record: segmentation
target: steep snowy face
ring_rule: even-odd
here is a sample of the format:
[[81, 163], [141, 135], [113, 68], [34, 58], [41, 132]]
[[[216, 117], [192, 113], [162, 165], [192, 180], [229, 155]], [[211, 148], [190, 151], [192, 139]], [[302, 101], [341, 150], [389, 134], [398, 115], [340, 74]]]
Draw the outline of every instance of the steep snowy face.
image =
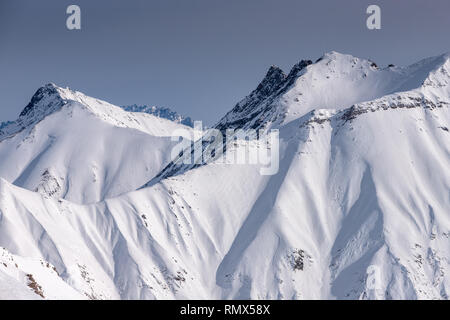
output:
[[191, 132], [191, 128], [143, 113], [130, 113], [106, 102], [89, 97], [81, 93], [49, 84], [39, 89], [22, 112], [17, 120], [4, 126], [0, 132], [0, 176], [20, 187], [39, 192], [49, 197], [62, 198], [79, 203], [91, 203], [134, 190], [157, 174], [170, 160], [170, 150], [175, 143], [170, 138], [179, 128]]
[[20, 114], [19, 118], [15, 121], [2, 124], [0, 131], [0, 140], [1, 140], [8, 136], [19, 132], [29, 126], [40, 121], [48, 115], [61, 109], [67, 102], [65, 102], [57, 88], [54, 84], [48, 84], [38, 89], [27, 106], [23, 110]]
[[274, 106], [276, 100], [292, 83], [312, 61], [302, 61], [294, 66], [288, 76], [279, 68], [275, 66], [271, 66], [263, 80], [251, 94], [242, 100], [229, 112], [223, 117], [215, 127], [220, 130], [233, 129], [253, 129], [257, 130], [263, 128], [269, 123], [282, 120], [280, 113]]

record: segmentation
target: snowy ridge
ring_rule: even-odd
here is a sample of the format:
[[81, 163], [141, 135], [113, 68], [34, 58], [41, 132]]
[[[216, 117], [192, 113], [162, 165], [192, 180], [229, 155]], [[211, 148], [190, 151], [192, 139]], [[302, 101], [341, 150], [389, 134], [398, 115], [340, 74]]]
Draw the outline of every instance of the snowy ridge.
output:
[[278, 110], [272, 106], [280, 94], [281, 94], [291, 86], [296, 77], [300, 76], [305, 68], [312, 63], [310, 60], [303, 60], [294, 66], [288, 76], [279, 68], [275, 66], [270, 67], [265, 77], [255, 90], [248, 96], [241, 101], [228, 113], [223, 117], [215, 127], [221, 131], [227, 128], [242, 129], [256, 129], [264, 128], [268, 123], [283, 119], [279, 117]]
[[[436, 57], [426, 59], [405, 68], [389, 67], [382, 70], [372, 61], [330, 51], [313, 64], [310, 60], [303, 60], [294, 66], [287, 76], [279, 67], [271, 66], [265, 77], [255, 90], [235, 106], [215, 127], [223, 132], [228, 128], [264, 130], [277, 129], [291, 121], [302, 119], [309, 114], [336, 114], [346, 121], [353, 119], [360, 114], [380, 110], [423, 107], [430, 109], [449, 106], [449, 75], [450, 55], [446, 54]], [[169, 163], [152, 181], [143, 186], [150, 186], [164, 178], [181, 174], [199, 166], [182, 164], [184, 158], [180, 157]], [[321, 115], [321, 120], [307, 117], [305, 125], [311, 121], [330, 121]], [[206, 144], [202, 150], [208, 149]]]
[[[282, 70], [273, 66], [269, 70], [266, 76], [256, 89], [247, 97], [240, 102], [217, 124], [216, 128], [241, 128], [240, 122], [246, 124], [247, 128], [258, 128], [267, 126], [276, 127], [300, 117], [313, 109], [333, 109], [340, 110], [348, 108], [356, 103], [373, 100], [396, 92], [413, 90], [431, 84], [431, 79], [437, 77], [442, 80], [441, 75], [448, 78], [449, 54], [426, 59], [410, 66], [404, 68], [392, 67], [381, 69], [372, 61], [338, 53], [333, 51], [324, 55], [314, 63], [309, 60], [303, 60], [294, 66], [288, 75], [284, 74]], [[444, 81], [441, 85], [448, 84]], [[436, 67], [440, 70], [435, 72]]]
[[[47, 117], [59, 111], [64, 107], [66, 109], [80, 108], [86, 110], [102, 120], [118, 127], [137, 129], [146, 133], [159, 136], [170, 136], [172, 131], [178, 127], [170, 121], [161, 118], [157, 118], [145, 113], [137, 114], [127, 112], [118, 107], [101, 100], [89, 97], [80, 92], [62, 88], [50, 83], [38, 89], [31, 99], [30, 103], [25, 107], [16, 121], [5, 125], [0, 133], [0, 140], [9, 135], [13, 135], [22, 130], [40, 122]], [[147, 121], [152, 121], [152, 126], [147, 125]]]
[[[61, 298], [72, 297], [97, 299], [449, 299], [450, 285], [450, 170], [450, 99], [449, 54], [430, 58], [405, 68], [394, 67], [380, 68], [371, 61], [331, 52], [314, 63], [301, 63], [287, 75], [273, 66], [259, 87], [220, 121], [216, 128], [279, 128], [280, 144], [279, 172], [271, 176], [260, 175], [261, 164], [232, 164], [213, 161], [201, 166], [176, 167], [167, 165], [148, 187], [133, 191], [145, 177], [132, 176], [134, 189], [126, 188], [129, 192], [90, 203], [70, 201], [47, 195], [58, 189], [57, 167], [38, 171], [43, 183], [35, 185], [39, 193], [24, 189], [11, 179], [0, 180], [0, 247], [7, 248], [0, 252], [0, 284], [15, 289], [20, 298], [52, 298], [57, 286]], [[113, 185], [126, 183], [127, 179], [117, 176], [129, 163], [122, 154], [132, 154], [137, 166], [141, 149], [121, 151], [121, 145], [130, 145], [139, 135], [145, 142], [148, 134], [138, 130], [116, 126], [111, 118], [74, 111], [70, 123], [85, 124], [80, 131], [69, 131], [78, 138], [89, 128], [96, 127], [96, 137], [105, 131], [114, 138], [114, 153], [99, 152], [123, 165], [112, 175], [112, 164], [105, 163]], [[34, 139], [56, 143], [64, 136], [52, 126], [70, 115], [63, 110], [48, 116], [35, 127]], [[2, 157], [12, 152], [19, 142], [13, 138], [0, 141], [0, 153]], [[78, 146], [78, 152], [88, 145], [105, 145], [89, 136], [90, 142]], [[153, 150], [170, 147], [166, 144], [156, 145], [152, 139]], [[98, 166], [97, 177], [102, 176], [104, 165]], [[369, 276], [376, 275], [376, 287]], [[177, 169], [166, 175], [168, 167]], [[19, 262], [17, 272], [12, 259]], [[149, 152], [143, 159], [154, 157]], [[2, 261], [9, 266], [2, 269]]]
[[49, 197], [62, 198], [79, 203], [92, 203], [136, 189], [157, 174], [170, 160], [170, 150], [173, 145], [172, 134], [182, 131], [192, 132], [189, 127], [150, 115], [127, 112], [118, 107], [103, 101], [89, 97], [79, 92], [61, 88], [53, 84], [48, 84], [38, 90], [17, 120], [4, 127], [0, 136], [0, 157], [4, 160], [0, 164], [0, 176], [15, 185], [39, 192]]

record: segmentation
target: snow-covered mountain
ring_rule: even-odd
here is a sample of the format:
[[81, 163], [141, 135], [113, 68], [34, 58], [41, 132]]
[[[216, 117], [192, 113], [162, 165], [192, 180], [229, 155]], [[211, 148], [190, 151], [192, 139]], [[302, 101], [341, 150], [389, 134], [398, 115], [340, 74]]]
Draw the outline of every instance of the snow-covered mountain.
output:
[[174, 111], [168, 108], [154, 106], [140, 105], [133, 104], [128, 106], [121, 106], [125, 111], [132, 112], [141, 112], [154, 115], [155, 116], [173, 121], [190, 127], [194, 127], [194, 123], [190, 117], [183, 116]]
[[92, 203], [134, 190], [159, 172], [170, 160], [170, 149], [176, 142], [171, 141], [172, 133], [181, 128], [191, 131], [188, 127], [144, 113], [130, 113], [108, 103], [69, 89], [60, 88], [51, 83], [37, 90], [16, 121], [8, 123], [0, 129], [0, 176], [13, 184], [33, 191], [37, 191], [49, 197], [62, 198], [78, 203]]
[[[16, 298], [157, 299], [187, 298], [262, 299], [447, 299], [450, 291], [449, 261], [450, 257], [450, 54], [423, 60], [411, 66], [380, 68], [372, 61], [332, 52], [315, 61], [300, 61], [288, 74], [272, 66], [260, 85], [219, 121], [216, 128], [222, 131], [231, 128], [279, 129], [279, 171], [273, 175], [260, 175], [261, 164], [232, 164], [215, 159], [200, 166], [185, 165], [177, 161], [158, 162], [161, 173], [142, 174], [142, 164], [136, 168], [136, 174], [126, 173], [127, 154], [135, 161], [154, 161], [155, 154], [171, 147], [150, 142], [148, 154], [141, 154], [135, 149], [137, 135], [144, 141], [164, 138], [169, 126], [178, 126], [167, 120], [154, 129], [155, 118], [146, 114], [141, 118], [69, 90], [50, 85], [39, 90], [17, 122], [5, 128], [0, 143], [2, 165], [0, 185], [0, 248], [0, 284], [13, 290]], [[96, 195], [89, 202], [36, 192], [22, 181], [40, 181], [14, 178], [23, 175], [24, 167], [37, 168], [32, 162], [46, 164], [29, 172], [41, 172], [52, 163], [58, 163], [57, 170], [73, 178], [74, 163], [83, 160], [93, 152], [106, 169], [102, 176], [111, 186], [129, 184], [113, 198]], [[233, 141], [225, 154], [235, 151], [232, 146], [247, 143], [270, 149], [256, 141]], [[91, 197], [91, 190], [82, 186], [84, 199]], [[89, 175], [77, 174], [82, 184]], [[104, 139], [112, 135], [110, 149]], [[54, 161], [44, 154], [53, 150]], [[111, 174], [110, 160], [117, 166]], [[58, 150], [58, 142], [67, 147]], [[50, 190], [48, 182], [41, 190]]]

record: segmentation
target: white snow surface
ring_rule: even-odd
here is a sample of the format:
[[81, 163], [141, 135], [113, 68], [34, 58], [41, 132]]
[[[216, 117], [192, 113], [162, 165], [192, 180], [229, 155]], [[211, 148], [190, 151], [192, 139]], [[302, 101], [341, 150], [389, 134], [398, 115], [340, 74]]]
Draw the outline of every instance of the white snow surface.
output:
[[[0, 288], [0, 298], [179, 299], [448, 299], [450, 288], [449, 264], [450, 250], [450, 58], [448, 54], [424, 60], [407, 68], [393, 67], [380, 69], [367, 60], [332, 52], [300, 70], [293, 81], [279, 85], [269, 98], [256, 92], [242, 101], [259, 98], [243, 116], [237, 108], [220, 121], [219, 126], [254, 114], [268, 128], [280, 129], [280, 169], [274, 176], [261, 176], [258, 164], [223, 164], [214, 162], [167, 177], [148, 187], [133, 191], [156, 175], [156, 169], [148, 173], [143, 169], [149, 162], [162, 169], [162, 155], [170, 146], [161, 141], [175, 124], [159, 119], [159, 128], [152, 116], [137, 117], [70, 90], [57, 88], [68, 103], [52, 113], [44, 108], [40, 118], [20, 131], [11, 127], [1, 139], [0, 222]], [[92, 171], [74, 171], [85, 167], [85, 163], [95, 164], [102, 187], [94, 187]], [[76, 176], [79, 189], [66, 188], [52, 192]], [[31, 287], [29, 274], [40, 287], [41, 296]], [[377, 276], [375, 288], [368, 276], [374, 269]]]
[[157, 174], [170, 160], [170, 150], [176, 143], [171, 140], [172, 135], [181, 129], [192, 133], [192, 128], [143, 113], [125, 112], [120, 108], [103, 101], [86, 96], [81, 93], [50, 84], [40, 89], [45, 91], [40, 100], [34, 104], [32, 110], [0, 131], [0, 176], [13, 184], [33, 191], [37, 191], [49, 197], [62, 198], [81, 204], [93, 203], [134, 190]]

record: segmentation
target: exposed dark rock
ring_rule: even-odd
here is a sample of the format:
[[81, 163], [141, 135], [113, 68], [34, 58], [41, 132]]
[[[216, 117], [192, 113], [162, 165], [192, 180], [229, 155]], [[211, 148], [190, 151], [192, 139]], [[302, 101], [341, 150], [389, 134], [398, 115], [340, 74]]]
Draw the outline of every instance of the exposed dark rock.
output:
[[58, 92], [55, 85], [51, 83], [48, 84], [38, 89], [34, 95], [32, 96], [31, 100], [25, 108], [24, 108], [20, 114], [20, 117], [23, 117], [31, 113], [41, 100], [46, 96], [54, 95], [58, 95]]

